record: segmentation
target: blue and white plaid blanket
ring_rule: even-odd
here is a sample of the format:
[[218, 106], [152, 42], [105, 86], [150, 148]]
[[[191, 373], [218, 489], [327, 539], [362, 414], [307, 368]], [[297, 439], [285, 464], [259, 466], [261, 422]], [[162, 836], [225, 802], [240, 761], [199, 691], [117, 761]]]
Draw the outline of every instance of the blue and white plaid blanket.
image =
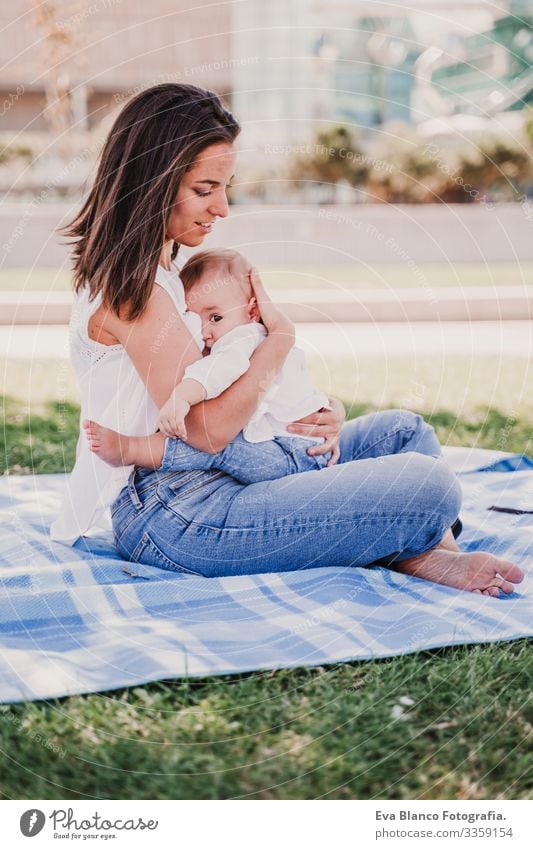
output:
[[13, 702], [105, 690], [173, 677], [217, 675], [263, 669], [314, 665], [392, 656], [440, 646], [508, 640], [533, 634], [533, 513], [489, 511], [492, 505], [520, 511], [533, 511], [533, 461], [517, 455], [494, 461], [495, 455], [452, 448], [447, 457], [460, 471], [465, 497], [461, 546], [470, 549], [486, 548], [520, 564], [530, 574], [512, 596], [497, 599], [461, 592], [391, 572], [385, 568], [319, 569], [223, 579], [196, 578], [123, 562], [113, 549], [109, 538], [97, 538], [76, 549], [50, 542], [46, 531], [58, 507], [65, 476], [3, 477], [0, 482], [0, 702]]

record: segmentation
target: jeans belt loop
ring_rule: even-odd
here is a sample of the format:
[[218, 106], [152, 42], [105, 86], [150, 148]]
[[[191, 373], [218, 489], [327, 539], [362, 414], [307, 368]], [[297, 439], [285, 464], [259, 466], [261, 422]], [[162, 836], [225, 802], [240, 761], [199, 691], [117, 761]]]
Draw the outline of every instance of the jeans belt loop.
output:
[[130, 474], [127, 485], [130, 496], [133, 504], [136, 510], [141, 510], [143, 506], [135, 487], [135, 477], [138, 469], [134, 469]]

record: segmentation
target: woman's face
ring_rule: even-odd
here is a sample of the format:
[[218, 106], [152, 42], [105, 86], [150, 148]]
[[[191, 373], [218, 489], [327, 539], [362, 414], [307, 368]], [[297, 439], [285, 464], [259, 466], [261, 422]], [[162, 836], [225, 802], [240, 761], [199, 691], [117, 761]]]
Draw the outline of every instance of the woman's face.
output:
[[226, 192], [234, 173], [236, 153], [232, 145], [224, 141], [205, 148], [198, 156], [193, 165], [183, 178], [167, 225], [167, 236], [179, 244], [194, 247], [200, 245], [211, 230], [217, 217], [226, 217], [228, 213], [228, 204]]

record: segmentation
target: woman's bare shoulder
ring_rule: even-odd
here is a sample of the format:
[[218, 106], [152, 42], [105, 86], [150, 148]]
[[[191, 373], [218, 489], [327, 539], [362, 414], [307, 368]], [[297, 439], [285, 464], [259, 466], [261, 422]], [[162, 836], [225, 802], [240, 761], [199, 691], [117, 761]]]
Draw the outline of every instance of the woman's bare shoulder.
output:
[[87, 332], [90, 339], [98, 343], [110, 346], [120, 344], [119, 340], [116, 335], [112, 330], [111, 311], [101, 304], [91, 315], [87, 323]]
[[162, 321], [167, 322], [172, 315], [177, 323], [180, 319], [180, 315], [172, 298], [164, 288], [155, 282], [153, 289], [145, 309], [142, 315], [132, 320], [129, 317], [129, 311], [127, 303], [121, 307], [118, 313], [103, 303], [95, 310], [88, 323], [88, 335], [95, 341], [108, 345], [123, 344], [126, 336], [131, 339], [131, 335], [160, 328]]

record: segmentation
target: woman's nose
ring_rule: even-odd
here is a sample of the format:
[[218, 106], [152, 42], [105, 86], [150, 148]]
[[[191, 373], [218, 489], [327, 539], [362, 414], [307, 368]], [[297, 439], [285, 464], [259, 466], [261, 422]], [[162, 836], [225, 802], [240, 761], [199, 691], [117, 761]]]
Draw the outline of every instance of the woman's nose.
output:
[[223, 191], [214, 198], [209, 208], [209, 212], [214, 216], [217, 216], [223, 218], [227, 217], [229, 210], [229, 206], [227, 197], [225, 191]]

